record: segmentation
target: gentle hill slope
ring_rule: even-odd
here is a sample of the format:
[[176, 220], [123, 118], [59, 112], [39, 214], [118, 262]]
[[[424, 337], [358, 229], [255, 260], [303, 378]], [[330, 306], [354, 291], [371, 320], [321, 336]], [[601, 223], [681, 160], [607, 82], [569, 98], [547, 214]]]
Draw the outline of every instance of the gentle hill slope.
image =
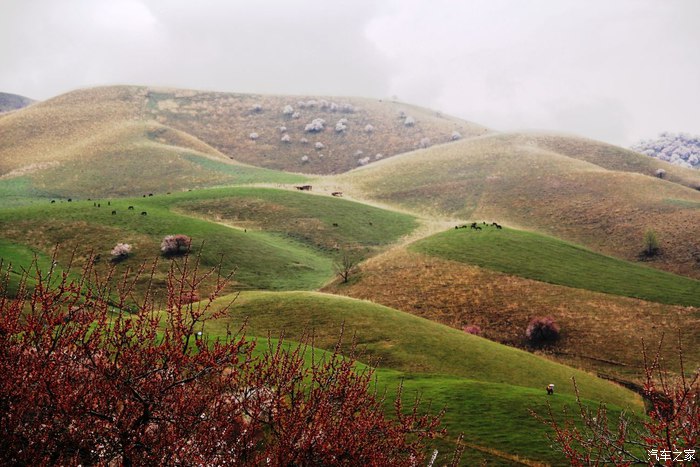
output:
[[[552, 382], [560, 386], [563, 394], [574, 395], [570, 377], [575, 376], [580, 385], [583, 397], [592, 400], [604, 400], [622, 407], [632, 403], [637, 410], [640, 399], [630, 391], [581, 371], [555, 363], [535, 355], [468, 334], [394, 309], [364, 301], [313, 292], [245, 292], [237, 298], [227, 317], [209, 325], [208, 332], [217, 332], [228, 325], [239, 326], [246, 320], [248, 333], [254, 335], [278, 334], [282, 331], [290, 339], [300, 339], [307, 332], [313, 333], [314, 347], [333, 350], [344, 324], [346, 336], [354, 336], [365, 360], [377, 360], [378, 366], [407, 372], [450, 375], [476, 380], [539, 389]], [[222, 304], [230, 302], [230, 298], [220, 298]], [[348, 337], [344, 346], [350, 346]]]
[[700, 192], [656, 177], [607, 169], [598, 165], [534, 146], [521, 145], [510, 135], [494, 135], [435, 147], [406, 154], [334, 177], [332, 183], [355, 196], [439, 217], [495, 221], [536, 231], [584, 245], [596, 251], [634, 261], [641, 251], [644, 232], [649, 229], [655, 230], [660, 239], [662, 254], [649, 264], [674, 272], [698, 278], [700, 274]]

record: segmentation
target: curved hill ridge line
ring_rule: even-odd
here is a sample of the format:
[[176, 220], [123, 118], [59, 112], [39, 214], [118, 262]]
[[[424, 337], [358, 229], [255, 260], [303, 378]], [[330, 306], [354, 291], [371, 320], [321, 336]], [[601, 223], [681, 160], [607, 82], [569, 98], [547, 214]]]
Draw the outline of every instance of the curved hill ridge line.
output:
[[[381, 358], [379, 367], [419, 373], [450, 375], [480, 381], [537, 389], [543, 388], [541, 381], [548, 378], [562, 387], [563, 394], [574, 394], [569, 380], [572, 375], [586, 380], [591, 390], [609, 392], [608, 401], [622, 406], [632, 401], [639, 405], [640, 397], [625, 389], [586, 373], [515, 348], [506, 346], [391, 308], [364, 300], [318, 292], [300, 291], [279, 292], [252, 291], [241, 293], [227, 318], [221, 320], [219, 326], [223, 326], [247, 319], [250, 332], [257, 335], [266, 335], [268, 331], [275, 333], [284, 327], [287, 338], [295, 339], [311, 326], [314, 330], [315, 347], [332, 348], [336, 342], [341, 324], [345, 322], [347, 332], [356, 331], [358, 344], [366, 349], [369, 358]], [[421, 353], [414, 353], [413, 348], [421, 348]], [[227, 303], [227, 297], [221, 297], [221, 303]], [[398, 328], [403, 330], [398, 334], [392, 331]], [[589, 398], [591, 393], [583, 397]]]

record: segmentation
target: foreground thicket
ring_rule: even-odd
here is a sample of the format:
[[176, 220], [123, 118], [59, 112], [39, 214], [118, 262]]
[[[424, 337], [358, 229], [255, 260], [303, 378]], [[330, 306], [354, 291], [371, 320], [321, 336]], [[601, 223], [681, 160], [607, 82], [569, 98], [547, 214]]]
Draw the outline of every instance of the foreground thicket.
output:
[[[336, 352], [313, 359], [313, 349], [271, 342], [264, 352], [255, 351], [255, 343], [240, 332], [228, 332], [225, 339], [207, 339], [206, 322], [227, 313], [227, 307], [215, 312], [209, 306], [228, 281], [215, 270], [199, 273], [197, 262], [187, 257], [172, 262], [168, 278], [166, 304], [157, 304], [152, 287], [132, 314], [120, 310], [134, 309], [132, 295], [135, 279], [114, 280], [114, 267], [106, 277], [98, 277], [88, 260], [78, 281], [70, 281], [68, 272], [34, 273], [30, 285], [25, 275], [15, 298], [0, 297], [0, 464], [40, 465], [51, 464], [85, 465], [119, 463], [125, 465], [177, 464], [194, 465], [417, 465], [425, 461], [426, 441], [439, 433], [439, 417], [419, 415], [415, 407], [405, 411], [397, 394], [394, 420], [384, 417], [381, 400], [371, 391], [372, 369], [358, 371], [355, 361]], [[192, 303], [191, 296], [215, 278], [208, 300]], [[148, 275], [144, 264], [137, 275]], [[9, 269], [3, 277], [9, 283]]]
[[581, 402], [577, 388], [578, 410], [578, 424], [570, 419], [564, 423], [558, 422], [550, 410], [548, 418], [534, 415], [552, 428], [551, 439], [574, 466], [613, 464], [617, 466], [629, 466], [634, 464], [663, 465], [696, 465], [700, 438], [700, 368], [695, 368], [687, 375], [683, 360], [683, 353], [679, 334], [678, 344], [680, 364], [680, 375], [671, 375], [665, 369], [660, 354], [661, 342], [653, 360], [648, 359], [646, 349], [643, 345], [645, 365], [645, 381], [642, 389], [648, 404], [648, 418], [641, 423], [623, 413], [616, 421], [610, 419], [606, 408], [603, 404], [595, 411], [588, 410]]

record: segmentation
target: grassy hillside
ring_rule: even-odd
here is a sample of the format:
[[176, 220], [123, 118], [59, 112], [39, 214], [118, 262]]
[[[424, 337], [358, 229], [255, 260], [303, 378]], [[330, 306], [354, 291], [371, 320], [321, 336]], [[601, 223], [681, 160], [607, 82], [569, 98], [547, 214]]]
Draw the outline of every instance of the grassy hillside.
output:
[[700, 219], [700, 192], [668, 181], [635, 173], [609, 170], [594, 164], [536, 147], [517, 144], [507, 134], [474, 139], [414, 152], [397, 157], [335, 177], [332, 181], [343, 190], [359, 198], [366, 198], [442, 218], [482, 219], [525, 228], [584, 245], [596, 251], [630, 260], [636, 260], [641, 250], [644, 233], [649, 229], [655, 230], [660, 239], [662, 254], [649, 263], [653, 266], [700, 279], [700, 245], [698, 238]]
[[689, 367], [700, 364], [700, 348], [696, 345], [700, 338], [700, 308], [667, 305], [546, 283], [403, 249], [396, 249], [367, 261], [351, 283], [327, 285], [323, 290], [375, 302], [460, 329], [468, 325], [479, 325], [485, 338], [513, 346], [526, 347], [525, 330], [530, 320], [538, 316], [552, 316], [561, 327], [562, 337], [552, 349], [552, 356], [568, 364], [628, 379], [641, 378], [643, 364], [641, 339], [653, 347], [665, 333], [662, 354], [670, 367], [678, 369], [676, 340], [677, 332], [681, 331]]
[[[60, 258], [65, 262], [76, 245], [80, 259], [85, 261], [90, 251], [101, 254], [104, 267], [110, 258], [109, 251], [119, 242], [133, 244], [133, 254], [119, 267], [134, 266], [158, 256], [160, 242], [165, 235], [180, 233], [192, 236], [194, 252], [201, 252], [204, 266], [215, 266], [221, 258], [224, 271], [235, 270], [238, 287], [287, 290], [316, 288], [333, 277], [332, 262], [342, 249], [355, 250], [359, 256], [365, 256], [408, 233], [416, 226], [412, 217], [328, 196], [315, 196], [300, 192], [255, 188], [231, 188], [112, 200], [38, 202], [25, 206], [0, 210], [0, 237], [45, 252], [50, 252], [57, 243], [62, 243]], [[215, 215], [211, 216], [214, 222], [172, 212], [171, 207], [207, 218], [212, 207], [206, 203], [213, 203], [222, 209], [222, 215], [243, 216], [246, 220], [245, 228], [232, 228], [218, 222]], [[162, 261], [157, 279], [162, 280], [169, 262]], [[0, 257], [4, 257], [4, 249], [0, 246]]]
[[256, 335], [278, 334], [283, 329], [286, 336], [298, 340], [306, 331], [313, 332], [315, 347], [331, 350], [336, 343], [344, 322], [346, 336], [355, 335], [365, 361], [376, 361], [379, 367], [411, 372], [458, 376], [470, 379], [540, 389], [550, 382], [562, 387], [562, 394], [574, 394], [570, 382], [571, 375], [580, 380], [584, 397], [594, 400], [605, 400], [622, 406], [630, 403], [630, 392], [610, 383], [597, 379], [586, 373], [544, 359], [523, 351], [508, 347], [429, 321], [376, 304], [348, 298], [310, 292], [247, 292], [239, 297], [228, 318], [218, 321], [222, 330], [228, 324], [240, 324], [247, 319], [249, 334]]
[[353, 252], [357, 257], [366, 256], [371, 251], [388, 244], [407, 234], [417, 226], [415, 219], [410, 216], [328, 196], [315, 196], [296, 191], [250, 188], [223, 188], [176, 194], [172, 196], [152, 198], [149, 202], [166, 203], [175, 210], [207, 219], [232, 225], [240, 229], [252, 229], [279, 233], [320, 250], [335, 254], [345, 251]]
[[[424, 109], [396, 103], [354, 98], [326, 98], [252, 95], [157, 89], [133, 86], [115, 86], [73, 91], [20, 111], [0, 116], [0, 177], [31, 176], [34, 188], [56, 196], [124, 196], [146, 191], [169, 191], [224, 184], [259, 183], [296, 183], [303, 177], [251, 169], [232, 160], [270, 169], [308, 173], [337, 173], [356, 167], [359, 159], [367, 157], [373, 162], [377, 153], [387, 157], [412, 149], [427, 137], [434, 143], [451, 141], [455, 130], [465, 137], [486, 133], [486, 128]], [[308, 133], [304, 128], [315, 118], [325, 118], [327, 127], [322, 131]], [[288, 115], [282, 112], [286, 105], [293, 105], [296, 113]], [[343, 131], [335, 131], [336, 123], [345, 118]], [[408, 115], [416, 122], [412, 126], [403, 125]], [[288, 134], [289, 142], [280, 140]], [[77, 178], [76, 171], [84, 174]]]
[[414, 250], [446, 259], [467, 263], [527, 278], [571, 287], [638, 298], [664, 303], [700, 307], [700, 281], [687, 278], [595, 253], [582, 247], [539, 234], [506, 228], [500, 230], [492, 226], [482, 225], [482, 230], [462, 229], [450, 230], [419, 241], [411, 246]]
[[[484, 127], [426, 109], [395, 102], [347, 97], [254, 95], [174, 90], [149, 89], [147, 94], [146, 115], [165, 125], [188, 132], [235, 159], [253, 165], [280, 170], [317, 174], [340, 173], [358, 166], [358, 160], [367, 157], [373, 162], [378, 154], [388, 157], [414, 149], [425, 137], [433, 144], [449, 142], [456, 130], [463, 138], [487, 133]], [[325, 120], [325, 128], [317, 132], [305, 131], [306, 125], [318, 118]], [[346, 119], [344, 131], [336, 131], [336, 124], [342, 119]], [[406, 117], [411, 117], [415, 122], [411, 127], [404, 124]], [[292, 107], [292, 113], [284, 114], [285, 106]], [[289, 138], [288, 143], [281, 140], [286, 134]], [[249, 136], [254, 133], [258, 135], [255, 140]], [[323, 148], [316, 148], [316, 143], [321, 143]], [[304, 155], [309, 159], [302, 161]]]
[[[584, 397], [589, 401], [607, 400], [615, 412], [621, 407], [630, 407], [634, 412], [640, 409], [638, 397], [630, 392], [586, 373], [419, 318], [368, 302], [309, 292], [246, 292], [239, 296], [228, 317], [210, 325], [204, 330], [214, 336], [224, 332], [227, 325], [239, 326], [246, 319], [248, 324], [246, 332], [250, 335], [277, 335], [283, 329], [287, 339], [298, 339], [308, 332], [312, 333], [316, 348], [332, 349], [337, 341], [341, 326], [345, 325], [345, 341], [354, 335], [364, 361], [378, 362], [377, 374], [379, 390], [388, 389], [388, 410], [396, 387], [403, 379], [405, 400], [409, 401], [417, 395], [432, 402], [432, 410], [449, 409], [444, 420], [453, 439], [459, 432], [464, 432], [471, 447], [465, 456], [464, 466], [480, 458], [511, 463], [514, 456], [556, 463], [561, 457], [550, 449], [545, 437], [545, 427], [530, 416], [529, 408], [544, 414], [547, 400], [552, 402], [555, 413], [560, 413], [564, 405], [574, 405], [570, 376], [574, 376], [583, 388]], [[560, 390], [555, 398], [548, 399], [542, 387], [553, 381]], [[507, 454], [500, 458], [490, 450]], [[441, 451], [450, 444], [442, 443]]]
[[564, 136], [542, 133], [522, 133], [510, 135], [514, 144], [527, 145], [532, 145], [564, 155], [589, 162], [610, 170], [637, 173], [654, 177], [656, 170], [661, 169], [667, 171], [664, 179], [673, 182], [695, 189], [700, 189], [700, 178], [696, 171], [643, 155], [631, 150], [605, 143], [580, 137]]

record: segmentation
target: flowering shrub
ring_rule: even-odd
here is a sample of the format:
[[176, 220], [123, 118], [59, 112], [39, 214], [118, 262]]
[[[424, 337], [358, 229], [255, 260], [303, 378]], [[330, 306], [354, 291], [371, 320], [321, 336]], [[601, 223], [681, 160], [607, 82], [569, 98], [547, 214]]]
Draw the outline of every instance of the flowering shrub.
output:
[[130, 244], [122, 243], [117, 243], [115, 247], [111, 251], [111, 255], [116, 259], [123, 259], [127, 257], [132, 251], [132, 247]]
[[305, 126], [305, 131], [308, 132], [319, 132], [323, 131], [325, 123], [325, 120], [321, 118], [316, 118], [310, 123]]
[[168, 255], [174, 255], [186, 253], [190, 250], [191, 244], [191, 239], [189, 236], [182, 234], [175, 235], [169, 235], [163, 238], [161, 245], [161, 250], [163, 254]]
[[462, 330], [466, 333], [474, 335], [481, 335], [482, 330], [481, 329], [478, 325], [472, 325], [474, 324], [470, 325], [466, 325], [462, 327]]

